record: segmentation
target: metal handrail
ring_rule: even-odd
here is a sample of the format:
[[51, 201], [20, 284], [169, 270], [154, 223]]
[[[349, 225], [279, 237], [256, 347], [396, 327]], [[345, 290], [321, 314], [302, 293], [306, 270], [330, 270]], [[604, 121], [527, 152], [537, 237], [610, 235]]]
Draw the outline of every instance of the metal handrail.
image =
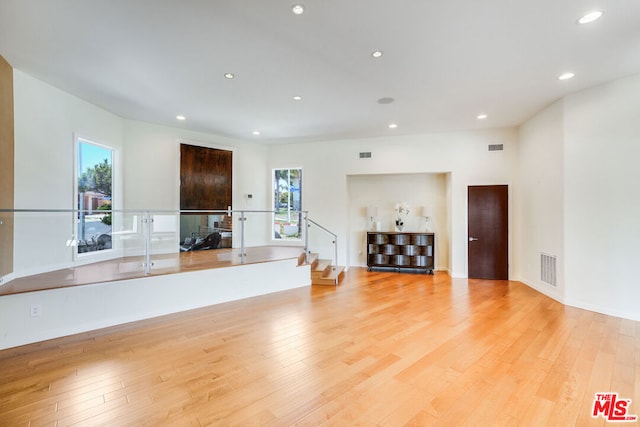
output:
[[[191, 210], [187, 209], [122, 209], [99, 210], [95, 209], [90, 210], [86, 209], [12, 209], [0, 208], [0, 213], [26, 213], [30, 212], [39, 213], [45, 213], [49, 212], [56, 213], [94, 212], [105, 213], [138, 213], [142, 212], [157, 213], [171, 213], [175, 214], [182, 213], [221, 213], [228, 214], [245, 212], [246, 213], [277, 213], [280, 211], [272, 210], [252, 210], [206, 209], [195, 209]], [[291, 213], [308, 213], [308, 211], [296, 211], [292, 210]]]
[[[306, 221], [314, 225], [323, 231], [333, 236], [334, 254], [334, 262], [332, 266], [337, 272], [338, 249], [337, 250], [338, 245], [337, 243], [338, 237], [336, 233], [334, 233], [325, 227], [313, 220], [307, 217]], [[334, 278], [334, 281], [337, 286], [338, 283], [338, 278], [337, 273]], [[307, 225], [308, 229], [311, 225]]]
[[332, 232], [328, 229], [315, 221], [309, 218], [308, 217], [308, 221], [313, 224], [329, 234], [331, 234], [336, 240], [338, 235]]

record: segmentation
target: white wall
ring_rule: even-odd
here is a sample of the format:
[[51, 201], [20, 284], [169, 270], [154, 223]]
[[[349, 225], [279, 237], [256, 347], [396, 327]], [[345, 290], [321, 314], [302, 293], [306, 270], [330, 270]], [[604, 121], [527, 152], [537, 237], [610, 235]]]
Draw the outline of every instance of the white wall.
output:
[[[267, 167], [267, 149], [262, 145], [240, 141], [219, 136], [134, 121], [125, 121], [125, 147], [124, 151], [125, 163], [124, 173], [125, 189], [125, 204], [128, 209], [144, 209], [179, 210], [180, 154], [179, 142], [215, 148], [233, 151], [233, 165], [232, 186], [234, 210], [261, 210], [270, 209], [269, 187], [264, 184], [269, 179], [270, 171]], [[265, 221], [267, 215], [253, 214], [245, 224], [246, 230], [247, 245], [252, 246], [268, 244], [270, 235], [269, 221]], [[234, 247], [238, 247], [240, 235], [239, 230], [240, 225], [234, 217]], [[246, 194], [252, 194], [253, 198], [247, 199]]]
[[[640, 180], [640, 168], [636, 165], [640, 154], [640, 78], [638, 74], [570, 95], [548, 107], [521, 126], [519, 134], [520, 155], [518, 162], [517, 231], [516, 278], [566, 304], [624, 318], [640, 320], [640, 291], [635, 267], [640, 257], [640, 196], [636, 187]], [[558, 287], [554, 288], [540, 281], [540, 251], [558, 255]]]
[[[123, 145], [123, 121], [119, 117], [36, 79], [18, 70], [14, 70], [15, 148], [15, 209], [74, 209], [74, 135], [80, 135], [115, 148], [114, 171], [114, 208], [122, 208], [121, 154]], [[67, 266], [72, 260], [73, 249], [67, 246], [67, 241], [73, 237], [73, 215], [16, 214], [15, 221], [14, 272], [17, 276]]]
[[377, 207], [381, 231], [393, 231], [395, 227], [395, 203], [407, 201], [411, 213], [406, 217], [404, 232], [425, 231], [425, 219], [420, 211], [421, 206], [427, 208], [431, 214], [430, 229], [437, 237], [435, 252], [435, 270], [449, 270], [449, 234], [446, 228], [447, 207], [446, 198], [446, 174], [423, 173], [418, 174], [356, 175], [348, 175], [349, 221], [349, 240], [348, 265], [367, 267], [367, 256], [366, 233], [370, 228], [369, 220], [366, 216], [366, 207], [371, 206]]
[[[157, 276], [121, 281], [4, 296], [0, 297], [0, 350], [25, 344], [102, 328], [229, 301], [310, 285], [310, 266], [297, 266], [297, 260], [291, 259], [274, 262], [253, 264], [244, 266], [204, 270], [178, 274]], [[41, 314], [38, 318], [29, 316], [31, 305], [40, 305]]]
[[633, 76], [615, 81], [565, 97], [564, 126], [565, 152], [564, 160], [565, 192], [564, 212], [565, 216], [565, 257], [566, 303], [572, 305], [640, 321], [640, 290], [637, 267], [640, 256], [640, 169], [638, 165], [640, 157], [640, 73]]
[[[563, 114], [564, 103], [561, 99], [519, 127], [518, 182], [516, 196], [516, 230], [515, 234], [516, 254], [515, 277], [520, 280], [554, 298], [563, 301], [565, 289], [564, 280], [564, 167]], [[540, 280], [540, 253], [557, 255], [557, 283], [556, 288]]]
[[[495, 129], [495, 130], [460, 132], [354, 140], [278, 145], [270, 149], [269, 168], [303, 166], [303, 208], [310, 211], [315, 219], [338, 234], [341, 241], [347, 243], [340, 246], [339, 263], [347, 265], [347, 247], [356, 247], [357, 243], [348, 241], [349, 225], [347, 177], [351, 175], [363, 175], [433, 173], [451, 173], [447, 184], [451, 195], [447, 218], [451, 229], [449, 239], [451, 246], [451, 272], [453, 276], [467, 277], [467, 185], [513, 184], [517, 157], [517, 131], [513, 129]], [[504, 144], [504, 151], [488, 152], [487, 144]], [[372, 151], [372, 159], [359, 159], [359, 152]], [[514, 212], [513, 198], [510, 198], [510, 211]], [[388, 204], [395, 204], [398, 200], [394, 197]], [[513, 260], [513, 249], [509, 256]]]
[[[266, 149], [258, 145], [205, 134], [125, 120], [42, 82], [14, 69], [15, 117], [15, 209], [74, 209], [74, 135], [79, 135], [116, 148], [114, 164], [114, 208], [119, 209], [177, 209], [179, 205], [179, 139], [187, 139], [215, 147], [228, 147], [234, 151], [233, 209], [266, 209], [270, 203]], [[296, 267], [297, 259], [279, 262], [164, 276], [19, 294], [0, 297], [0, 349], [201, 306], [307, 285], [310, 281], [309, 267]], [[18, 276], [71, 266], [73, 249], [65, 244], [72, 238], [74, 215], [67, 213], [44, 214], [18, 213], [15, 218], [14, 272]], [[253, 229], [247, 233], [248, 243], [265, 244], [269, 236], [268, 222], [261, 219], [250, 222]], [[28, 316], [33, 303], [42, 306], [42, 316], [34, 318]], [[251, 200], [244, 196], [249, 193], [254, 196]], [[119, 220], [124, 225], [129, 217]]]
[[[114, 165], [114, 209], [165, 209], [174, 210], [179, 208], [179, 139], [191, 140], [207, 146], [234, 150], [233, 209], [266, 209], [269, 203], [268, 190], [261, 185], [269, 175], [266, 164], [266, 147], [208, 134], [126, 120], [34, 78], [18, 70], [14, 70], [15, 146], [15, 209], [74, 209], [74, 136], [81, 136], [115, 148]], [[66, 245], [74, 236], [74, 218], [72, 214], [19, 213], [15, 218], [14, 276], [18, 277], [72, 266], [74, 247]], [[247, 244], [255, 246], [269, 242], [268, 221], [261, 217], [247, 224]], [[131, 239], [125, 249], [136, 253], [143, 249], [142, 240], [139, 234], [137, 239]], [[157, 245], [171, 246], [168, 250], [177, 250], [177, 238], [153, 240]], [[114, 218], [114, 232], [121, 226], [128, 229], [133, 218], [127, 217], [117, 225], [117, 214]], [[239, 232], [234, 237], [234, 246], [239, 246]], [[246, 193], [252, 193], [253, 199], [246, 199]]]

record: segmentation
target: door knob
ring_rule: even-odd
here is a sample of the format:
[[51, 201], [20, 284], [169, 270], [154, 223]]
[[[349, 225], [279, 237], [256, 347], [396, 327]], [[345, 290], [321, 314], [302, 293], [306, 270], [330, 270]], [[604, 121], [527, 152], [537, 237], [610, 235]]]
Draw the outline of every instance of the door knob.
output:
[[473, 237], [469, 237], [469, 241], [471, 242], [473, 241], [477, 241], [480, 239]]

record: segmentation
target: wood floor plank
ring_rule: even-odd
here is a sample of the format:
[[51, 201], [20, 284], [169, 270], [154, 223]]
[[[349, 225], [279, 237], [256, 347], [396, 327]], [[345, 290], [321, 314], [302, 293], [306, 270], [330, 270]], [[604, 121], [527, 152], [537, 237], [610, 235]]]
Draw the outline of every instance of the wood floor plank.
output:
[[632, 399], [631, 414], [640, 414], [640, 323], [565, 306], [518, 282], [454, 279], [438, 271], [435, 276], [351, 269], [338, 287], [302, 288], [218, 305], [16, 348], [0, 351], [0, 425], [90, 425], [281, 426], [285, 425], [334, 426], [369, 425], [399, 426], [460, 425], [507, 426], [604, 425], [604, 419], [591, 417], [595, 392], [618, 392], [621, 398]]

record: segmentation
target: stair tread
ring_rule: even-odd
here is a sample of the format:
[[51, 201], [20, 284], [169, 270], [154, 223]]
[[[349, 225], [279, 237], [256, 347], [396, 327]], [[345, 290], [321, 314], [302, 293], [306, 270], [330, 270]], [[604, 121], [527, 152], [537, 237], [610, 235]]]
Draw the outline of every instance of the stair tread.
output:
[[345, 266], [337, 266], [333, 267], [330, 265], [322, 270], [316, 270], [315, 274], [312, 272], [312, 284], [317, 285], [336, 285], [336, 276], [338, 279], [338, 283], [340, 282], [344, 275]]
[[314, 271], [323, 271], [326, 269], [331, 267], [331, 261], [329, 260], [319, 259], [315, 266]]
[[305, 259], [305, 253], [303, 252], [299, 255], [298, 260], [298, 266], [309, 265], [310, 265], [312, 269], [312, 271], [317, 264], [318, 260], [318, 254], [313, 253], [309, 253]]

